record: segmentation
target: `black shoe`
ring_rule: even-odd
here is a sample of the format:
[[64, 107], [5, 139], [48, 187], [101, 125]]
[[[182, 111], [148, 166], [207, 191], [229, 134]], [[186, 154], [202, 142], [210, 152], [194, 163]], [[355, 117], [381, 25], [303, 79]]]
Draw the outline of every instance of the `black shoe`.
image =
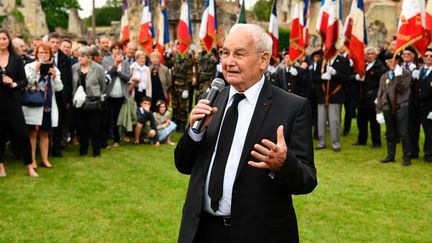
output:
[[341, 152], [341, 148], [339, 147], [337, 148], [333, 148], [333, 151], [336, 152]]
[[418, 159], [419, 157], [419, 155], [417, 154], [413, 155], [409, 155], [409, 158], [412, 159]]
[[365, 143], [361, 143], [357, 141], [358, 142], [356, 142], [351, 145], [356, 146], [363, 146], [367, 144]]
[[326, 146], [317, 146], [313, 149], [318, 150], [320, 150], [326, 148]]
[[395, 161], [395, 159], [391, 157], [387, 157], [384, 159], [379, 161], [382, 163], [396, 162]]
[[63, 157], [62, 153], [60, 152], [62, 151], [53, 151], [52, 153], [52, 157]]
[[374, 144], [373, 143], [372, 148], [376, 149], [381, 148], [381, 144]]
[[404, 158], [402, 164], [400, 165], [405, 166], [410, 166], [411, 165], [410, 158]]

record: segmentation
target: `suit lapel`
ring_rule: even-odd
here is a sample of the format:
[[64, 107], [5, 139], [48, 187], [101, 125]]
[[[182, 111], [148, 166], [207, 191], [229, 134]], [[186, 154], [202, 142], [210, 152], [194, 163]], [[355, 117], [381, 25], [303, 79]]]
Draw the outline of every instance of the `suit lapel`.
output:
[[264, 84], [256, 104], [254, 112], [249, 126], [244, 145], [241, 157], [240, 158], [238, 169], [236, 174], [236, 178], [238, 177], [242, 169], [247, 162], [249, 157], [254, 145], [257, 141], [256, 140], [258, 135], [260, 131], [264, 120], [272, 104], [272, 86], [268, 80], [265, 80]]

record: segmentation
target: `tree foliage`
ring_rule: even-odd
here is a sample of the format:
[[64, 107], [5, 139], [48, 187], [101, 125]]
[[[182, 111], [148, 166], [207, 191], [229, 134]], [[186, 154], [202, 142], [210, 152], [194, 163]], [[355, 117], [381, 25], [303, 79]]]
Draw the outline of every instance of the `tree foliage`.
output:
[[262, 21], [269, 21], [271, 10], [272, 5], [272, 1], [270, 0], [261, 0], [257, 1], [252, 10], [253, 14], [256, 16], [257, 20]]
[[49, 31], [54, 31], [56, 27], [60, 27], [66, 29], [67, 29], [68, 25], [68, 17], [69, 9], [74, 8], [81, 9], [77, 0], [41, 0], [42, 9], [43, 9], [46, 15], [46, 20], [48, 27]]
[[[95, 9], [95, 13], [96, 25], [99, 26], [107, 26], [111, 25], [111, 21], [120, 20], [121, 18], [121, 6], [119, 7], [107, 7], [97, 8]], [[88, 26], [90, 26], [92, 22], [91, 18], [93, 18], [91, 16], [85, 19], [84, 18], [84, 23]]]

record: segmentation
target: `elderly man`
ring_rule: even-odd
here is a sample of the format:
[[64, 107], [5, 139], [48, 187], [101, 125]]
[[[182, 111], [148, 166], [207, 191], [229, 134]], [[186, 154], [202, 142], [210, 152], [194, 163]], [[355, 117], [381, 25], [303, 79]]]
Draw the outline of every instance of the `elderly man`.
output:
[[360, 77], [357, 73], [355, 77], [356, 81], [355, 86], [355, 94], [357, 101], [358, 116], [357, 117], [357, 126], [359, 131], [358, 136], [358, 140], [352, 145], [366, 145], [368, 134], [368, 122], [370, 126], [372, 141], [372, 147], [377, 148], [381, 147], [381, 141], [380, 126], [376, 120], [375, 101], [377, 95], [381, 76], [387, 71], [383, 63], [377, 59], [378, 52], [376, 48], [372, 47], [368, 47], [365, 49], [366, 67], [366, 73], [364, 77]]
[[297, 222], [292, 202], [291, 194], [308, 194], [317, 186], [316, 171], [314, 164], [311, 128], [311, 115], [310, 106], [307, 100], [279, 89], [263, 77], [271, 56], [272, 40], [262, 28], [249, 24], [235, 24], [226, 38], [220, 53], [221, 57], [223, 73], [230, 86], [225, 87], [217, 97], [212, 108], [206, 99], [200, 100], [190, 114], [190, 125], [207, 116], [203, 130], [196, 134], [189, 127], [180, 140], [175, 150], [175, 165], [181, 173], [190, 174], [190, 181], [183, 211], [179, 242], [299, 242]]

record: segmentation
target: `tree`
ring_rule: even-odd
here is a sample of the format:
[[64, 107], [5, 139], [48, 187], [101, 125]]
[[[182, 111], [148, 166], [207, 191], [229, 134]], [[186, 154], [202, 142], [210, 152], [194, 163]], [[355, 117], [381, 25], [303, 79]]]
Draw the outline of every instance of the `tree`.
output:
[[106, 7], [120, 7], [120, 3], [119, 0], [107, 0], [106, 5]]
[[[96, 8], [95, 10], [96, 26], [107, 26], [111, 25], [111, 21], [118, 20], [122, 19], [121, 18], [121, 7], [104, 7], [100, 8]], [[83, 20], [86, 25], [89, 26], [91, 25], [91, 16]]]
[[260, 0], [258, 1], [257, 1], [252, 10], [258, 21], [269, 21], [271, 10], [272, 5], [272, 1], [270, 0]]
[[46, 15], [46, 20], [49, 31], [54, 31], [56, 27], [60, 27], [66, 29], [67, 29], [68, 25], [68, 13], [69, 9], [74, 8], [81, 9], [77, 0], [41, 0], [42, 9], [43, 9]]

